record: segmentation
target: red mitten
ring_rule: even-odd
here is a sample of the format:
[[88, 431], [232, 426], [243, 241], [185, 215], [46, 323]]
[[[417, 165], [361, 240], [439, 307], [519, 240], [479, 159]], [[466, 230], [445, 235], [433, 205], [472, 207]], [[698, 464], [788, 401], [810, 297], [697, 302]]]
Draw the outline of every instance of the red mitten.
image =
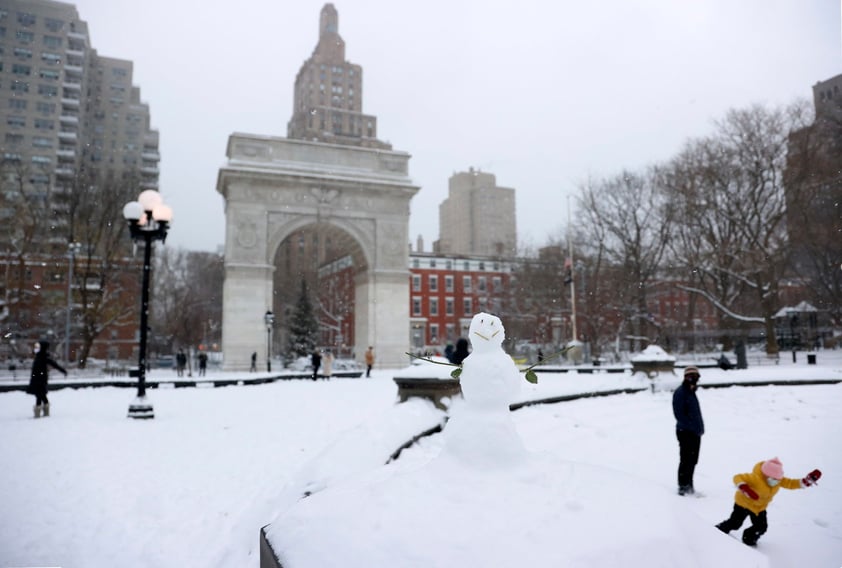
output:
[[738, 488], [741, 492], [748, 497], [753, 500], [758, 500], [758, 495], [747, 483], [743, 483], [738, 486]]
[[802, 479], [801, 482], [804, 487], [808, 487], [815, 484], [820, 478], [822, 474], [820, 470], [815, 469]]

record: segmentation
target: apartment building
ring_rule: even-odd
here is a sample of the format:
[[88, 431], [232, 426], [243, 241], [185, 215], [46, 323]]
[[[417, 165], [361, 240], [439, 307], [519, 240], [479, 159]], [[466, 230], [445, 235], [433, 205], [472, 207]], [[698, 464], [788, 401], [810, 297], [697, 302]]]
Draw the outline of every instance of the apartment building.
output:
[[476, 256], [492, 256], [504, 258], [511, 258], [517, 255], [515, 189], [497, 186], [495, 175], [471, 168], [466, 172], [457, 172], [450, 177], [448, 197], [439, 205], [439, 239], [434, 245], [434, 250], [440, 253]]
[[42, 196], [54, 211], [55, 226], [50, 238], [67, 243], [62, 226], [66, 221], [63, 199], [86, 171], [88, 179], [122, 179], [129, 175], [136, 176], [140, 189], [158, 188], [158, 133], [150, 127], [149, 107], [140, 100], [140, 89], [132, 84], [132, 62], [99, 55], [91, 45], [87, 23], [81, 19], [75, 5], [49, 0], [5, 0], [0, 6], [0, 156], [4, 199], [0, 208], [0, 217], [11, 216], [22, 185], [29, 194]]

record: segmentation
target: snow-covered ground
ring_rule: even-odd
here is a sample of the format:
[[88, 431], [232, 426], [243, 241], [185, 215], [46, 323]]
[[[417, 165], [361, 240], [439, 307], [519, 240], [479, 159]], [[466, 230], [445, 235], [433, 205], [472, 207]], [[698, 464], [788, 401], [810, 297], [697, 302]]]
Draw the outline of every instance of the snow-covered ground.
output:
[[[678, 453], [670, 402], [671, 377], [656, 378], [657, 390], [524, 408], [510, 415], [530, 454], [524, 465], [484, 470], [441, 457], [444, 435], [427, 436], [389, 465], [383, 464], [402, 441], [440, 422], [442, 414], [423, 400], [396, 404], [395, 370], [375, 370], [371, 379], [292, 380], [257, 386], [149, 390], [157, 417], [149, 422], [125, 418], [133, 390], [108, 387], [51, 392], [52, 417], [34, 420], [31, 411], [33, 397], [20, 392], [0, 393], [0, 566], [125, 567], [258, 566], [258, 530], [265, 524], [293, 568], [311, 567], [320, 547], [350, 554], [332, 565], [359, 566], [353, 558], [367, 558], [366, 566], [560, 566], [634, 566], [644, 556], [650, 566], [723, 566], [739, 557], [741, 566], [803, 566], [837, 568], [842, 564], [842, 385], [740, 387], [699, 390], [706, 426], [695, 484], [705, 497], [688, 499], [674, 494]], [[729, 514], [733, 503], [732, 475], [774, 456], [782, 458], [787, 476], [800, 477], [816, 467], [825, 473], [817, 488], [779, 492], [769, 511], [770, 528], [755, 551], [712, 528]], [[732, 379], [749, 382], [774, 379], [842, 378], [842, 352], [818, 352], [818, 366], [787, 362], [740, 371], [702, 370], [701, 385]], [[617, 388], [649, 387], [649, 380], [624, 374], [543, 374], [535, 386], [522, 382], [521, 400]], [[440, 536], [442, 547], [410, 538], [419, 529]], [[342, 511], [360, 505], [351, 524]], [[584, 551], [577, 559], [563, 556], [564, 549]]]

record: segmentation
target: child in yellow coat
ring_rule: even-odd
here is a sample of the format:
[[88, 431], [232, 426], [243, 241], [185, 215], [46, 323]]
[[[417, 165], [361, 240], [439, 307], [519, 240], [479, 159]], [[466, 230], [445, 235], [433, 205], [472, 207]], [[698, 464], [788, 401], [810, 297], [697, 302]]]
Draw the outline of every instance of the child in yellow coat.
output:
[[716, 526], [724, 533], [739, 529], [748, 516], [751, 520], [751, 526], [742, 532], [742, 540], [746, 545], [755, 546], [760, 536], [766, 532], [768, 526], [766, 510], [777, 492], [782, 487], [786, 489], [798, 489], [808, 487], [815, 484], [821, 476], [821, 472], [816, 468], [801, 480], [784, 477], [782, 462], [776, 457], [769, 460], [758, 462], [750, 473], [735, 474], [733, 480], [737, 488], [734, 507], [730, 517]]

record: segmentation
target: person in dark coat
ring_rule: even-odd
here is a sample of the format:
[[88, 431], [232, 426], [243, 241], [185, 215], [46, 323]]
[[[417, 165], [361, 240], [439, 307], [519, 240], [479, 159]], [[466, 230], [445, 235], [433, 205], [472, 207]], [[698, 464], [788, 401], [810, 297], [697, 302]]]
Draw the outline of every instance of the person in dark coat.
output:
[[39, 341], [35, 348], [35, 356], [32, 367], [30, 383], [27, 389], [27, 393], [32, 394], [36, 397], [36, 403], [33, 409], [35, 418], [40, 418], [42, 413], [45, 417], [49, 417], [49, 402], [47, 398], [48, 382], [48, 367], [52, 366], [66, 376], [67, 374], [66, 370], [53, 360], [49, 354], [49, 342], [45, 341]]
[[207, 363], [208, 357], [206, 353], [200, 352], [198, 355], [198, 372], [199, 376], [205, 376], [206, 374]]
[[311, 356], [311, 362], [313, 369], [313, 374], [312, 378], [314, 381], [318, 379], [319, 367], [320, 369], [322, 358], [318, 350], [314, 350]]
[[456, 344], [456, 348], [452, 356], [451, 362], [457, 365], [461, 365], [462, 361], [469, 355], [468, 346], [468, 340], [464, 338], [459, 338]]
[[673, 394], [673, 410], [676, 421], [676, 433], [680, 450], [680, 460], [678, 470], [678, 491], [679, 495], [695, 494], [693, 479], [694, 472], [699, 456], [701, 437], [704, 433], [704, 424], [696, 392], [700, 375], [698, 368], [694, 366], [687, 366], [684, 371], [684, 378], [682, 383]]

